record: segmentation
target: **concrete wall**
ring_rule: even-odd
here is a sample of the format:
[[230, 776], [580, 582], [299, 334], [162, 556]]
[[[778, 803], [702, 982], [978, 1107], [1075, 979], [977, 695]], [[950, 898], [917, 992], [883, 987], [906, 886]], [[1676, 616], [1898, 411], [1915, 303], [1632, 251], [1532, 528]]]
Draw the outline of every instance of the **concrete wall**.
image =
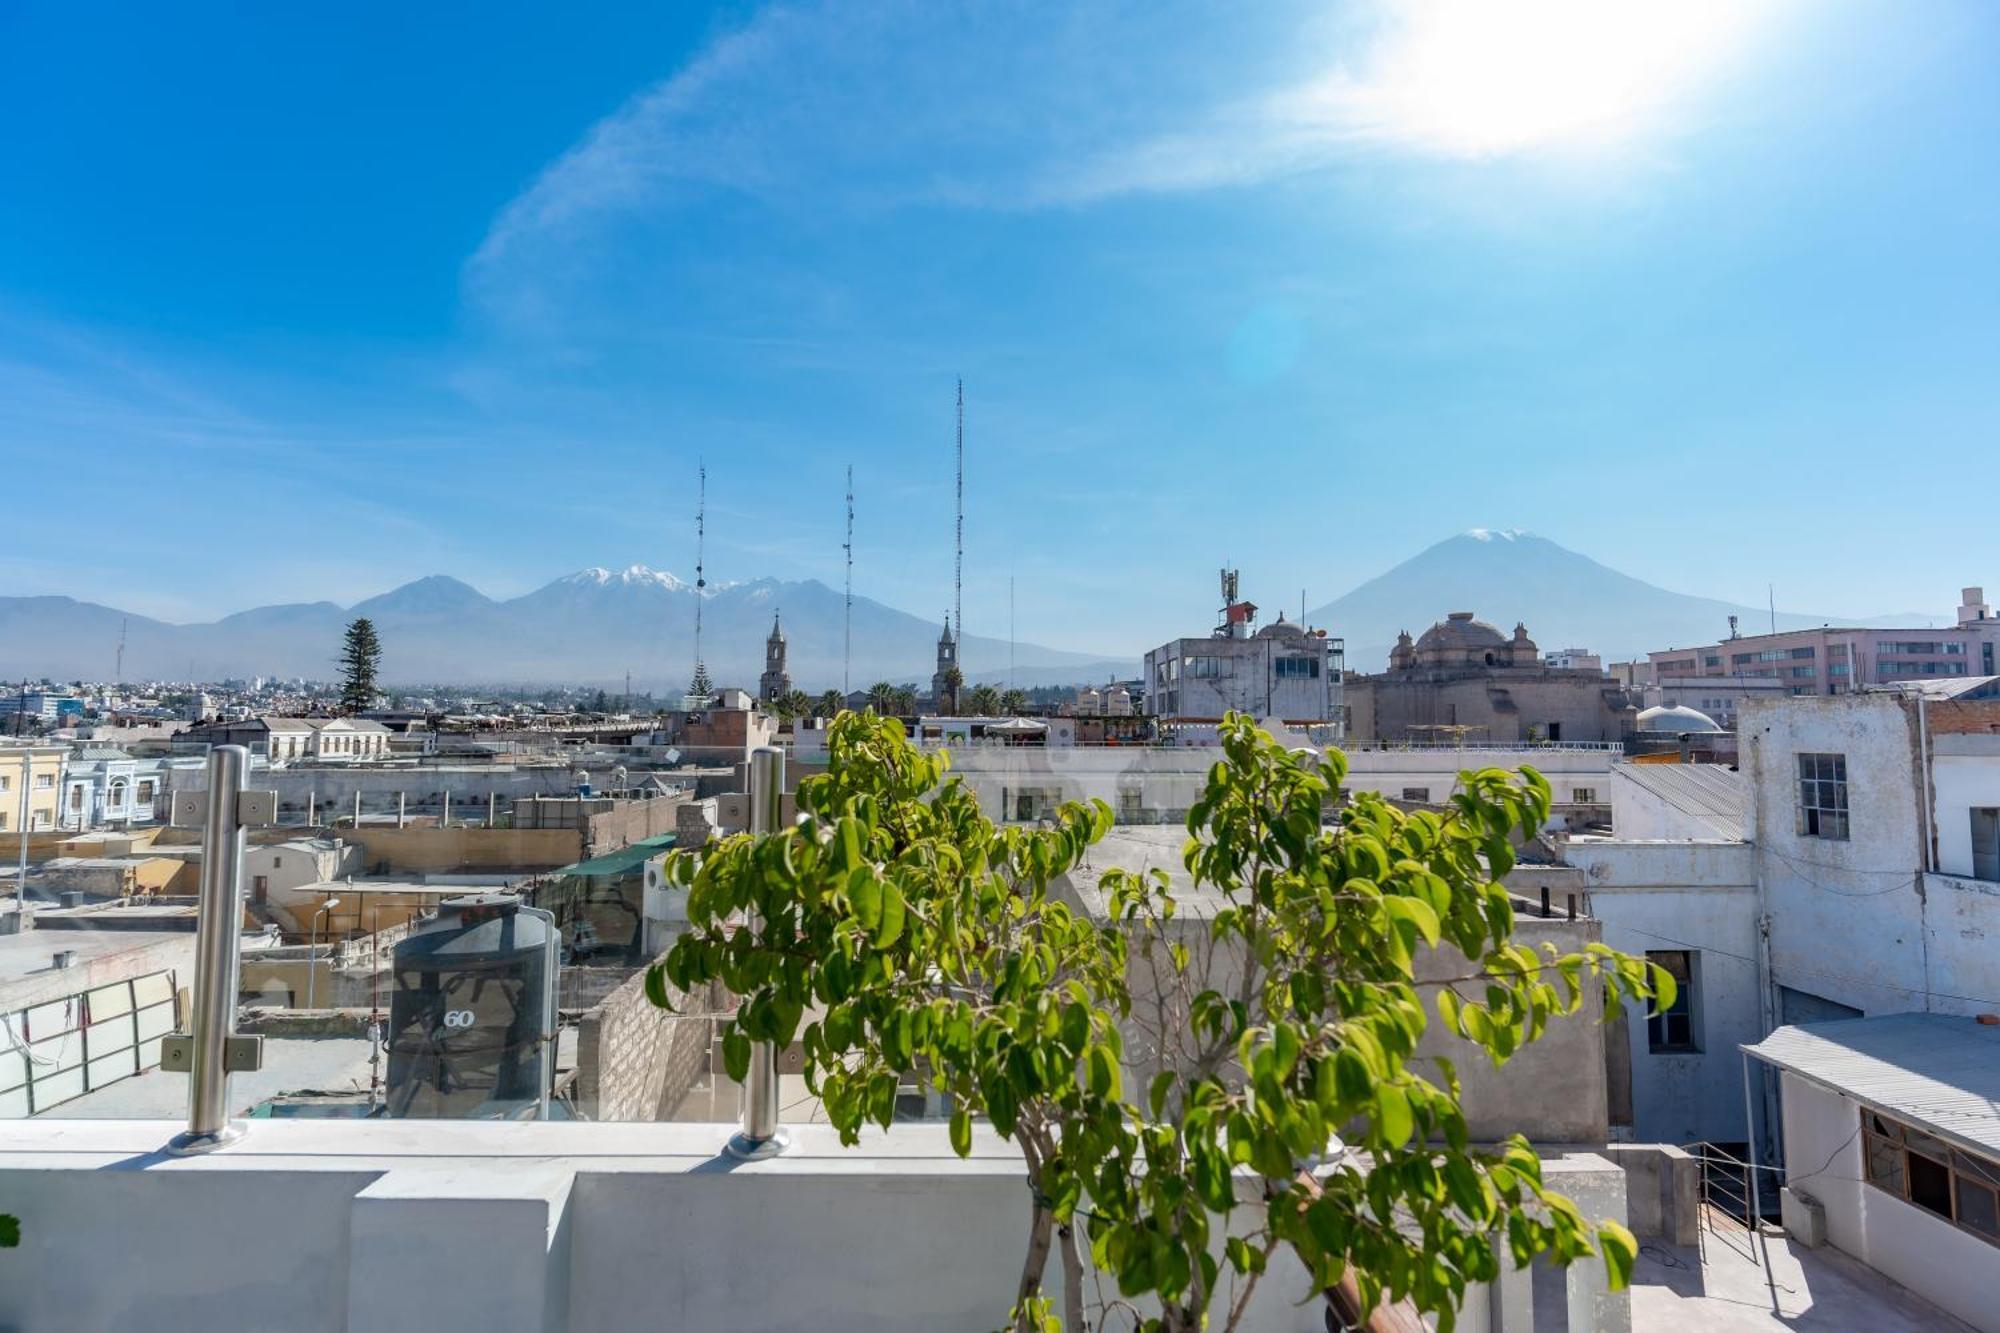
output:
[[582, 1016], [578, 1028], [574, 1103], [587, 1120], [664, 1120], [709, 1068], [714, 1025], [712, 1015], [725, 1011], [726, 997], [719, 986], [693, 994], [674, 992], [675, 1013], [654, 1007], [644, 992], [644, 973], [631, 977]]
[[408, 827], [401, 829], [365, 825], [356, 829], [342, 829], [342, 838], [363, 848], [363, 863], [367, 873], [414, 874], [472, 871], [531, 871], [555, 869], [582, 860], [582, 840], [574, 829], [519, 830], [515, 829]]
[[1754, 850], [1744, 843], [1638, 842], [1622, 839], [1578, 839], [1568, 845], [1564, 858], [1586, 874], [1590, 914], [1602, 923], [1604, 942], [1628, 954], [1681, 949], [1693, 952], [1696, 1053], [1651, 1051], [1646, 1014], [1638, 1006], [1627, 1009], [1622, 1036], [1629, 1052], [1634, 1140], [1651, 1143], [1740, 1142], [1746, 1139], [1737, 1044], [1762, 1038]]
[[1933, 754], [1932, 777], [1934, 791], [1937, 868], [1947, 874], [1970, 877], [1973, 873], [1970, 809], [1977, 807], [2000, 807], [2000, 736], [1935, 734], [1931, 736]]
[[1995, 1298], [2000, 1257], [1990, 1243], [1864, 1182], [1858, 1103], [1836, 1091], [1786, 1072], [1780, 1076], [1788, 1186], [1819, 1201], [1825, 1207], [1828, 1242], [1980, 1329], [2000, 1331], [2000, 1304]]
[[1568, 672], [1537, 667], [1500, 668], [1473, 673], [1418, 670], [1348, 677], [1346, 690], [1353, 738], [1361, 741], [1426, 739], [1430, 733], [1412, 731], [1416, 726], [1463, 725], [1475, 728], [1467, 737], [1473, 741], [1512, 742], [1549, 737], [1551, 724], [1559, 727], [1561, 741], [1621, 741], [1635, 714], [1626, 704], [1620, 687], [1598, 673]]
[[2000, 889], [2000, 883], [1930, 873], [1923, 877], [1924, 946], [1922, 959], [1932, 1012], [1967, 1015], [2000, 1010]]
[[[166, 1122], [23, 1121], [0, 1151], [0, 1197], [24, 1222], [21, 1248], [0, 1253], [0, 1327], [206, 1333], [218, 1328], [316, 1333], [557, 1333], [627, 1333], [634, 1329], [913, 1333], [991, 1328], [1003, 1322], [1018, 1274], [1029, 1202], [1013, 1148], [978, 1130], [969, 1160], [951, 1153], [942, 1126], [904, 1125], [844, 1150], [826, 1126], [796, 1126], [791, 1151], [765, 1162], [737, 1163], [718, 1154], [730, 1126], [272, 1120], [251, 1122], [247, 1142], [222, 1154], [175, 1160], [157, 1152], [177, 1126]], [[1602, 1264], [1585, 1260], [1556, 1281], [1544, 1325], [1582, 1333], [1622, 1333], [1630, 1327], [1626, 1298], [1604, 1292]], [[1279, 1258], [1249, 1301], [1242, 1333], [1323, 1333], [1323, 1310], [1301, 1271]], [[1551, 1159], [1544, 1177], [1593, 1219], [1623, 1217], [1623, 1174], [1594, 1156]], [[1460, 1327], [1532, 1327], [1492, 1324], [1484, 1291], [1475, 1292]], [[1500, 1303], [1533, 1294], [1511, 1274]], [[78, 1255], [116, 1255], [117, 1262], [78, 1262]]]
[[[1574, 1016], [1552, 1021], [1541, 1039], [1517, 1051], [1505, 1064], [1498, 1067], [1475, 1045], [1446, 1031], [1429, 1005], [1431, 1023], [1419, 1046], [1419, 1057], [1444, 1056], [1452, 1061], [1462, 1085], [1462, 1103], [1472, 1139], [1492, 1141], [1520, 1132], [1540, 1144], [1599, 1144], [1608, 1135], [1608, 1096], [1601, 999], [1594, 990], [1586, 990], [1583, 1008]], [[1580, 951], [1600, 936], [1598, 923], [1588, 920], [1545, 919], [1518, 914], [1514, 942], [1538, 952], [1546, 941], [1564, 953]], [[1471, 966], [1454, 948], [1419, 954], [1418, 980], [1465, 975]], [[1476, 996], [1482, 987], [1476, 984], [1460, 988]]]
[[[1771, 961], [1775, 982], [1875, 1014], [1924, 1009], [1926, 999], [1917, 746], [1914, 712], [1900, 696], [1872, 694], [1746, 702], [1740, 727], [1742, 763], [1752, 786], [1752, 826], [1771, 919]], [[1800, 834], [1797, 756], [1805, 751], [1846, 755], [1851, 836], [1846, 841]]]

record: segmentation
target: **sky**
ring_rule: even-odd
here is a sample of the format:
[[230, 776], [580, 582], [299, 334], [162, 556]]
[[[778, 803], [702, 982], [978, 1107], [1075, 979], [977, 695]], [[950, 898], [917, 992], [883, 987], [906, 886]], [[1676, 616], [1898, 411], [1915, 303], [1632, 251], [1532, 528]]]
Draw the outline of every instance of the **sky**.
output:
[[707, 576], [842, 579], [843, 468], [856, 473], [856, 591], [928, 617], [951, 602], [954, 383], [966, 383], [965, 628], [1004, 636], [1012, 582], [1019, 638], [1082, 651], [1122, 650], [1210, 624], [1217, 566], [1240, 566], [1246, 596], [1322, 603], [1461, 529], [1526, 528], [1671, 589], [1829, 615], [1950, 611], [1961, 583], [2000, 585], [2000, 527], [1983, 518], [2000, 472], [2000, 98], [2000, 7], [1980, 0], [1559, 0], [1296, 3], [685, 5], [160, 5], [19, 0], [0, 9], [0, 595], [61, 594], [182, 621], [283, 601], [353, 601], [435, 572], [505, 597], [587, 565], [693, 571], [696, 467], [707, 465]]

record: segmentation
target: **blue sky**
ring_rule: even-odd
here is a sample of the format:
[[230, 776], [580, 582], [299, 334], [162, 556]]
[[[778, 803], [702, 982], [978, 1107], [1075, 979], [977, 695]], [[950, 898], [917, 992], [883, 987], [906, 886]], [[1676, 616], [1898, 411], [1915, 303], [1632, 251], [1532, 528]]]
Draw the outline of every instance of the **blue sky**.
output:
[[1985, 520], [2000, 436], [2000, 5], [1939, 0], [1604, 3], [1453, 3], [690, 7], [353, 4], [304, 15], [284, 6], [10, 4], [0, 23], [0, 455], [12, 484], [0, 546], [0, 593], [62, 593], [183, 620], [289, 599], [351, 601], [434, 571], [505, 596], [592, 563], [690, 570], [693, 466], [709, 464], [711, 578], [840, 576], [841, 467], [857, 468], [857, 589], [927, 616], [949, 602], [952, 382], [968, 395], [967, 629], [1003, 634], [1012, 576], [1021, 638], [1081, 649], [1124, 649], [1210, 623], [1214, 567], [1229, 559], [1252, 597], [1324, 600], [1469, 526], [1525, 527], [1672, 588], [1831, 614], [1949, 610], [1961, 582], [2000, 583], [2000, 529]]

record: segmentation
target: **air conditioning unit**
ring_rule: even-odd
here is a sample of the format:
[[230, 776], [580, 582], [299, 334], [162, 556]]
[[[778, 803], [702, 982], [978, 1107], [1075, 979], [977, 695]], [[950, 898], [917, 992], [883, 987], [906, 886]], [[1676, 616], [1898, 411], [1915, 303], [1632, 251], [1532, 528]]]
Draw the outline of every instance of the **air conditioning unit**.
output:
[[1809, 1249], [1815, 1249], [1824, 1245], [1826, 1240], [1826, 1220], [1824, 1205], [1812, 1196], [1786, 1186], [1780, 1191], [1782, 1223], [1787, 1234]]

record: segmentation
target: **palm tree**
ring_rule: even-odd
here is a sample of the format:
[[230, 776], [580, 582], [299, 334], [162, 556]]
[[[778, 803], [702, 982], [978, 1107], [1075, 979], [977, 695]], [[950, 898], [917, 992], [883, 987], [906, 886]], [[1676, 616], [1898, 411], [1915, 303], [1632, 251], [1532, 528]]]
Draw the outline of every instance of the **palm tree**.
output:
[[949, 715], [959, 712], [958, 705], [964, 682], [963, 672], [955, 665], [946, 668], [942, 674], [940, 697], [935, 701], [940, 713]]
[[839, 690], [828, 689], [819, 696], [814, 705], [815, 713], [823, 719], [830, 719], [836, 716], [846, 708], [846, 700]]
[[887, 681], [879, 681], [870, 686], [866, 694], [867, 706], [876, 713], [886, 715], [894, 712], [898, 697], [897, 689]]
[[911, 686], [900, 686], [893, 690], [894, 711], [899, 715], [914, 715], [917, 710], [917, 694]]
[[782, 694], [777, 702], [780, 709], [780, 716], [789, 720], [798, 720], [810, 718], [813, 714], [813, 699], [802, 690], [792, 689]]
[[966, 697], [966, 711], [973, 716], [994, 716], [999, 712], [1001, 705], [999, 691], [989, 684], [982, 684], [973, 688]]
[[999, 698], [999, 711], [1011, 716], [1018, 716], [1026, 709], [1027, 697], [1024, 691], [1017, 688], [1010, 688], [1002, 693]]

